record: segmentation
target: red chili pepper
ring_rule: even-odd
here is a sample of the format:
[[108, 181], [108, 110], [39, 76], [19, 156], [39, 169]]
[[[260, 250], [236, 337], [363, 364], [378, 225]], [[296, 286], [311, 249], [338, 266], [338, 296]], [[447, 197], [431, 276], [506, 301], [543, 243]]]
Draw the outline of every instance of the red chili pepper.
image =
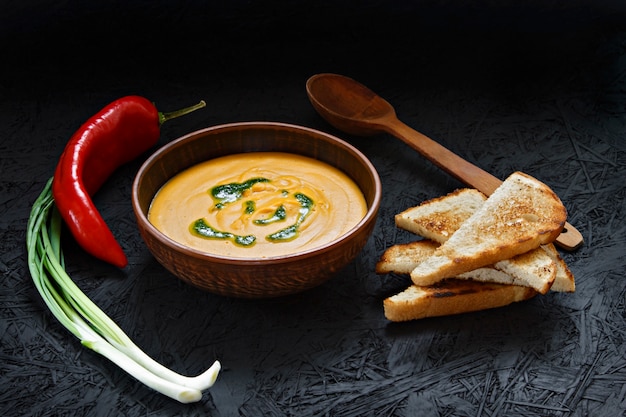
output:
[[142, 97], [128, 96], [112, 102], [84, 123], [71, 138], [61, 156], [55, 171], [53, 183], [53, 196], [60, 213], [76, 240], [87, 252], [100, 259], [121, 268], [127, 266], [127, 259], [121, 247], [90, 198], [119, 166], [136, 158], [157, 143], [160, 135], [160, 125], [169, 119], [183, 115], [205, 106], [204, 100], [194, 106], [171, 113], [160, 113], [150, 101]]

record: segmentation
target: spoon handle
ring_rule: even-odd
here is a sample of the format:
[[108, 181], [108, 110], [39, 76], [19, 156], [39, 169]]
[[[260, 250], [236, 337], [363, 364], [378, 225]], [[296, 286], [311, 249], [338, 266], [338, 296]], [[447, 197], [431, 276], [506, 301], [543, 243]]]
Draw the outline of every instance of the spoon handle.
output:
[[[413, 129], [394, 117], [388, 120], [383, 127], [386, 132], [397, 137], [420, 153], [434, 164], [460, 181], [480, 191], [486, 195], [491, 195], [496, 188], [503, 182], [498, 178], [460, 157], [435, 141], [423, 134]], [[583, 238], [580, 232], [570, 224], [566, 223], [556, 242], [561, 248], [572, 251], [583, 245]]]

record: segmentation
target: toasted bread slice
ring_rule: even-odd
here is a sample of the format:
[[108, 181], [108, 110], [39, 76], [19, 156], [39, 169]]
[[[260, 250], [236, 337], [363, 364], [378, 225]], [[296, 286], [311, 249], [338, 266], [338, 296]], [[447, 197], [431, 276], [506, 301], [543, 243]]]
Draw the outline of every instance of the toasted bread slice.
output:
[[421, 240], [403, 244], [398, 244], [391, 246], [384, 251], [376, 265], [376, 273], [381, 274], [393, 273], [402, 274], [410, 274], [413, 269], [422, 261], [433, 254], [439, 244], [430, 240]]
[[555, 280], [551, 288], [551, 291], [560, 292], [575, 292], [576, 287], [574, 275], [569, 268], [566, 263], [561, 257], [553, 244], [541, 245], [541, 248], [547, 252], [552, 258], [557, 268]]
[[430, 285], [447, 278], [453, 277], [527, 252], [554, 241], [561, 231], [565, 223], [567, 215], [566, 210], [559, 198], [549, 187], [534, 178], [520, 172], [516, 172], [509, 176], [479, 208], [429, 257], [418, 265], [411, 273], [411, 278], [416, 285]]
[[428, 317], [445, 316], [500, 307], [532, 298], [538, 293], [531, 288], [520, 286], [480, 282], [464, 279], [448, 279], [427, 287], [412, 285], [402, 292], [384, 300], [383, 304], [385, 317], [389, 320], [396, 322], [414, 320]]
[[515, 277], [523, 285], [529, 286], [542, 294], [547, 293], [551, 288], [556, 278], [557, 270], [556, 263], [541, 247], [527, 252], [513, 257], [513, 258], [500, 261], [493, 264], [494, 268]]
[[[466, 220], [483, 204], [487, 197], [475, 189], [459, 189], [445, 196], [433, 199], [399, 213], [395, 218], [396, 223], [399, 227], [427, 238], [441, 243], [445, 242], [459, 227]], [[549, 289], [554, 291], [567, 292], [573, 292], [575, 288], [574, 277], [563, 260], [559, 256], [554, 245], [550, 244], [509, 259], [497, 262], [494, 267], [514, 277], [519, 285], [528, 285], [544, 295]]]
[[[382, 254], [380, 259], [376, 265], [376, 273], [381, 274], [389, 273], [408, 274], [423, 261], [434, 253], [439, 244], [430, 240], [421, 240], [403, 244], [397, 244], [390, 247]], [[506, 284], [524, 286], [528, 287], [528, 283], [491, 266], [486, 266], [459, 275], [455, 278], [464, 279], [469, 279], [482, 282]]]
[[410, 208], [396, 215], [395, 220], [396, 226], [441, 244], [448, 240], [457, 229], [481, 207], [487, 199], [486, 195], [475, 189], [463, 188], [443, 196], [426, 201], [415, 207]]

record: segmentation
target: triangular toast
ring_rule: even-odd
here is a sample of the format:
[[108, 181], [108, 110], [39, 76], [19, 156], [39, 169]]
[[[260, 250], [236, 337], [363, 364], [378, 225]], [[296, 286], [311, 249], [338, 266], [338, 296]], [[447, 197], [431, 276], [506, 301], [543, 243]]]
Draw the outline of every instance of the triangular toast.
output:
[[[423, 261], [434, 253], [439, 244], [430, 240], [422, 240], [403, 244], [397, 244], [390, 247], [383, 253], [376, 265], [376, 273], [381, 274], [389, 273], [404, 274], [408, 274]], [[519, 280], [514, 277], [491, 266], [485, 266], [459, 275], [454, 278], [465, 279], [471, 279], [477, 281], [483, 282], [504, 284], [524, 286], [528, 287], [527, 283]]]
[[554, 244], [541, 245], [542, 249], [551, 256], [557, 267], [557, 271], [555, 280], [551, 288], [551, 291], [560, 292], [575, 292], [576, 287], [574, 275], [559, 254]]
[[477, 311], [500, 307], [516, 302], [526, 300], [534, 296], [538, 293], [531, 288], [521, 286], [480, 282], [464, 279], [447, 279], [427, 287], [412, 285], [405, 290], [384, 300], [383, 304], [385, 317], [389, 320], [396, 322], [414, 320], [429, 317], [444, 316]]

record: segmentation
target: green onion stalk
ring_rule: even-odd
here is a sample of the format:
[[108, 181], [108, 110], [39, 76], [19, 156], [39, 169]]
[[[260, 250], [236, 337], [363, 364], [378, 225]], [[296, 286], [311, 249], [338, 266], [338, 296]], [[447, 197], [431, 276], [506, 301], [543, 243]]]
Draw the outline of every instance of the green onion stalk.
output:
[[61, 243], [62, 219], [55, 205], [51, 189], [52, 181], [51, 177], [33, 205], [28, 222], [26, 241], [28, 256], [28, 266], [35, 286], [50, 310], [63, 326], [78, 338], [84, 346], [107, 358], [143, 384], [161, 393], [182, 403], [198, 402], [202, 397], [202, 391], [211, 387], [216, 380], [221, 367], [217, 360], [206, 372], [194, 377], [183, 376], [157, 362], [136, 346], [120, 327], [83, 293], [66, 272]]

